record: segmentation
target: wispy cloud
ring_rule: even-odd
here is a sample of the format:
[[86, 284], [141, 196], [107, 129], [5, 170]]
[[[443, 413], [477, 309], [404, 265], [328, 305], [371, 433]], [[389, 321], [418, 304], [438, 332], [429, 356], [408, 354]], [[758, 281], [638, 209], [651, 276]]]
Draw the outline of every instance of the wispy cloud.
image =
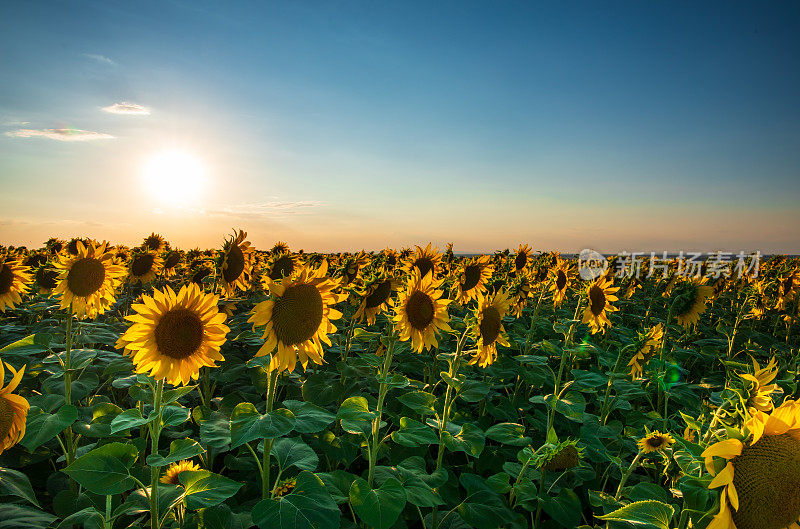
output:
[[215, 209], [208, 210], [204, 213], [211, 215], [228, 216], [242, 218], [264, 218], [262, 217], [275, 218], [295, 215], [310, 214], [314, 209], [326, 205], [322, 202], [313, 200], [305, 200], [301, 201], [274, 201], [259, 203], [249, 203], [219, 207]]
[[98, 54], [92, 54], [84, 53], [83, 55], [88, 58], [97, 62], [108, 65], [115, 66], [116, 62], [109, 58], [105, 56]]
[[141, 105], [125, 101], [122, 101], [102, 108], [103, 111], [114, 114], [135, 115], [149, 115], [150, 111], [148, 108]]
[[115, 137], [108, 134], [78, 129], [63, 128], [57, 129], [19, 129], [15, 131], [10, 131], [5, 133], [7, 136], [19, 138], [29, 138], [40, 137], [59, 141], [72, 142], [78, 142], [111, 139]]
[[31, 123], [28, 121], [24, 121], [12, 120], [10, 121], [6, 121], [2, 123], [4, 124], [2, 125], [11, 127], [12, 126], [23, 126], [28, 125]]

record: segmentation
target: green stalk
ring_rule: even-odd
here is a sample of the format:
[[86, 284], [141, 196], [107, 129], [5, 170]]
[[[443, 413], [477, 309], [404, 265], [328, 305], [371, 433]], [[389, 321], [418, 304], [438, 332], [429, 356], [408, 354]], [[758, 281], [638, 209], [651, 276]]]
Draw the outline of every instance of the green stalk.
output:
[[392, 360], [395, 340], [394, 336], [391, 336], [389, 345], [386, 352], [383, 367], [380, 373], [382, 380], [379, 389], [379, 393], [376, 412], [377, 416], [373, 421], [372, 430], [372, 447], [369, 453], [368, 485], [372, 486], [374, 477], [374, 468], [376, 463], [379, 446], [379, 440], [380, 426], [382, 415], [382, 410], [385, 397], [388, 391], [388, 385], [387, 380]]
[[[162, 398], [165, 381], [163, 379], [157, 381], [154, 399], [154, 408], [155, 420], [150, 424], [151, 442], [151, 454], [158, 454], [158, 447], [162, 424]], [[159, 467], [151, 466], [150, 500], [151, 522], [151, 529], [159, 529], [158, 500]]]
[[[262, 499], [266, 499], [270, 497], [270, 454], [273, 443], [273, 439], [264, 439], [263, 445], [262, 464]], [[278, 375], [278, 369], [270, 371], [268, 385], [266, 414], [270, 413], [273, 409], [274, 402], [276, 391]]]
[[528, 332], [526, 336], [526, 340], [524, 350], [524, 354], [528, 354], [530, 341], [533, 333], [535, 329], [535, 323], [539, 313], [541, 301], [546, 290], [548, 290], [552, 282], [552, 278], [546, 286], [542, 288], [532, 315], [531, 319], [531, 323]]
[[644, 452], [639, 451], [636, 456], [627, 470], [623, 474], [615, 495], [615, 500], [619, 500], [623, 488], [629, 477], [633, 472], [638, 464]]

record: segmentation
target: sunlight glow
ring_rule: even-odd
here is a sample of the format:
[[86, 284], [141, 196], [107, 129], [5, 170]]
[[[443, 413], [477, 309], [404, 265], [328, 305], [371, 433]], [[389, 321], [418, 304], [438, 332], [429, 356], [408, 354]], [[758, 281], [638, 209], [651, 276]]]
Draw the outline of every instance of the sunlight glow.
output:
[[146, 160], [142, 173], [143, 182], [147, 189], [159, 203], [173, 207], [183, 207], [189, 205], [199, 198], [206, 182], [206, 170], [201, 160], [188, 152], [177, 150], [167, 150], [155, 154]]

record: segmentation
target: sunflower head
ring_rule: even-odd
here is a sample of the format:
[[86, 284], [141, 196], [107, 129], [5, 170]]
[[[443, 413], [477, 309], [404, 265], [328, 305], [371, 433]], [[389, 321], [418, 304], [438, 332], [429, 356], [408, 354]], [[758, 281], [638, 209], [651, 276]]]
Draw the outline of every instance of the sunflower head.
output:
[[568, 439], [559, 443], [546, 445], [540, 454], [537, 459], [537, 468], [542, 468], [548, 471], [555, 472], [560, 472], [577, 467], [580, 463], [583, 456], [583, 448], [576, 445], [579, 441]]
[[220, 256], [220, 271], [219, 276], [222, 280], [222, 284], [228, 296], [233, 296], [237, 289], [245, 291], [249, 288], [253, 265], [253, 250], [249, 242], [245, 240], [248, 234], [240, 229], [237, 234], [224, 242], [222, 252]]
[[421, 276], [419, 270], [415, 269], [411, 274], [406, 285], [406, 289], [399, 294], [394, 322], [400, 338], [404, 341], [411, 340], [413, 350], [419, 352], [430, 347], [438, 347], [438, 341], [436, 335], [438, 330], [450, 331], [447, 307], [452, 300], [442, 299], [443, 290], [438, 290], [443, 281], [434, 279], [430, 270], [425, 276]]
[[277, 241], [273, 246], [269, 253], [274, 255], [278, 255], [290, 252], [289, 251], [289, 246], [286, 242], [282, 241]]
[[334, 291], [339, 288], [339, 280], [327, 276], [327, 260], [317, 269], [305, 268], [293, 278], [285, 277], [278, 282], [267, 279], [271, 298], [255, 306], [248, 321], [255, 326], [265, 326], [262, 338], [266, 341], [255, 356], [262, 356], [273, 353], [268, 370], [293, 371], [298, 357], [304, 370], [310, 360], [319, 365], [323, 364], [323, 353], [322, 342], [331, 345], [328, 334], [337, 331], [331, 320], [341, 318], [342, 313], [334, 308], [335, 304], [345, 300], [347, 294], [338, 294]]
[[201, 470], [200, 466], [189, 460], [184, 460], [172, 464], [168, 467], [164, 474], [160, 479], [160, 483], [175, 485], [180, 485], [179, 476], [183, 471], [197, 471]]
[[116, 347], [124, 349], [124, 353], [132, 358], [137, 373], [149, 373], [154, 379], [166, 379], [167, 383], [186, 385], [198, 377], [200, 366], [216, 367], [216, 362], [225, 360], [219, 350], [225, 341], [229, 329], [224, 323], [227, 315], [218, 311], [218, 296], [202, 292], [196, 284], [184, 285], [177, 294], [168, 286], [163, 290], [156, 290], [152, 296], [144, 295], [141, 303], [131, 305], [136, 313], [125, 318], [133, 323], [117, 342]]
[[182, 252], [174, 250], [166, 254], [166, 256], [163, 261], [163, 272], [165, 277], [172, 277], [178, 274], [179, 269], [182, 261]]
[[411, 274], [416, 270], [422, 279], [430, 272], [433, 278], [437, 277], [440, 272], [441, 262], [441, 256], [436, 248], [433, 249], [430, 242], [424, 249], [420, 246], [416, 246], [416, 251], [408, 257], [403, 267], [407, 273]]
[[360, 321], [365, 321], [370, 325], [374, 324], [378, 314], [382, 313], [386, 308], [395, 306], [392, 299], [394, 292], [398, 289], [400, 285], [398, 281], [381, 274], [368, 280], [365, 287], [361, 292], [361, 300], [357, 310], [353, 317]]
[[39, 290], [39, 293], [43, 295], [49, 295], [58, 284], [58, 272], [49, 266], [45, 265], [38, 268], [35, 274], [35, 282]]
[[633, 345], [634, 353], [628, 364], [630, 371], [630, 376], [635, 379], [642, 378], [644, 367], [648, 362], [658, 351], [661, 345], [663, 338], [663, 325], [659, 323], [644, 333], [639, 332], [636, 340]]
[[477, 350], [469, 363], [485, 367], [493, 363], [497, 355], [497, 345], [510, 346], [506, 338], [502, 320], [509, 310], [511, 302], [506, 292], [501, 290], [491, 295], [478, 294], [478, 306], [476, 312], [476, 324], [472, 331], [473, 336], [477, 344]]
[[292, 492], [296, 486], [296, 478], [291, 478], [280, 481], [276, 486], [274, 492], [274, 497], [282, 497]]
[[105, 243], [98, 246], [92, 243], [85, 247], [79, 240], [76, 255], [66, 254], [53, 265], [60, 275], [54, 293], [61, 296], [61, 309], [69, 309], [80, 318], [93, 318], [103, 313], [113, 304], [115, 292], [125, 274], [125, 269], [115, 263], [114, 253], [108, 249]]
[[571, 283], [572, 273], [568, 262], [557, 258], [555, 266], [551, 268], [549, 273], [551, 277], [550, 290], [553, 294], [553, 301], [554, 305], [558, 306], [562, 303], [566, 296], [567, 291]]
[[285, 252], [283, 253], [274, 253], [267, 265], [268, 272], [267, 276], [273, 282], [282, 280], [285, 277], [290, 277], [298, 270], [298, 264], [296, 259], [290, 252]]
[[707, 299], [713, 294], [713, 289], [705, 284], [707, 278], [695, 278], [685, 281], [681, 281], [674, 287], [674, 291], [671, 296], [671, 307], [672, 313], [678, 323], [686, 328], [693, 327], [699, 320], [700, 315], [705, 312]]
[[773, 356], [763, 369], [755, 358], [752, 359], [753, 365], [753, 374], [747, 373], [741, 373], [737, 375], [745, 382], [744, 393], [744, 399], [746, 400], [748, 408], [753, 408], [762, 412], [768, 412], [773, 409], [774, 405], [772, 395], [779, 388], [777, 384], [771, 384], [778, 374], [779, 368], [776, 360]]
[[159, 253], [165, 249], [166, 243], [165, 239], [160, 235], [153, 232], [150, 235], [144, 238], [141, 247], [145, 252]]
[[490, 261], [489, 256], [484, 255], [465, 261], [461, 265], [459, 274], [454, 286], [455, 288], [456, 300], [460, 305], [465, 305], [482, 294], [486, 293], [488, 284], [494, 272], [495, 267]]
[[5, 364], [12, 376], [7, 386], [3, 387], [5, 376], [4, 363], [0, 359], [0, 454], [20, 441], [25, 436], [27, 415], [29, 408], [29, 403], [25, 398], [12, 393], [20, 383], [25, 369], [24, 365], [18, 372], [12, 366]]
[[13, 309], [15, 304], [21, 303], [22, 299], [21, 296], [26, 290], [32, 279], [29, 267], [23, 265], [20, 261], [0, 256], [0, 312], [4, 312], [7, 307]]
[[637, 442], [638, 449], [645, 453], [660, 452], [670, 448], [675, 441], [673, 437], [668, 433], [662, 433], [656, 430], [648, 434]]
[[64, 250], [65, 246], [65, 242], [59, 239], [55, 238], [49, 238], [45, 243], [45, 247], [48, 253], [52, 256], [58, 255]]
[[129, 278], [132, 283], [139, 283], [143, 285], [148, 284], [154, 280], [161, 272], [163, 268], [163, 260], [156, 252], [143, 251], [134, 253], [130, 263], [129, 274]]
[[531, 258], [532, 251], [529, 245], [525, 244], [520, 244], [516, 253], [514, 257], [514, 269], [516, 273], [520, 272], [526, 268], [530, 262]]
[[605, 332], [606, 326], [610, 326], [610, 321], [607, 313], [619, 310], [610, 303], [618, 300], [616, 293], [620, 287], [613, 287], [611, 281], [602, 275], [588, 286], [586, 291], [588, 300], [587, 306], [584, 311], [582, 321], [588, 324], [592, 334], [599, 332]]

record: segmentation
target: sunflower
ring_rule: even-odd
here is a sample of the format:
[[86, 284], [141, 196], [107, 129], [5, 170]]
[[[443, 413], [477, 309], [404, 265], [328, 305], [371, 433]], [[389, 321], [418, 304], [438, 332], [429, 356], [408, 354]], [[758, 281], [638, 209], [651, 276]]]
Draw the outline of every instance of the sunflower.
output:
[[262, 338], [266, 341], [255, 356], [263, 356], [277, 350], [272, 356], [268, 370], [294, 371], [298, 355], [304, 370], [310, 358], [317, 365], [322, 365], [324, 353], [321, 342], [331, 345], [328, 334], [337, 331], [331, 320], [341, 318], [342, 313], [332, 307], [337, 303], [346, 299], [346, 294], [337, 294], [333, 291], [339, 287], [339, 280], [327, 277], [328, 265], [324, 260], [316, 271], [306, 267], [294, 278], [285, 277], [278, 283], [267, 278], [271, 298], [256, 305], [253, 309], [248, 322], [253, 323], [253, 327], [265, 326]]
[[60, 254], [64, 250], [65, 246], [65, 242], [59, 239], [55, 238], [49, 238], [45, 243], [45, 247], [50, 255], [54, 256]]
[[515, 272], [518, 273], [525, 269], [528, 264], [529, 264], [532, 253], [532, 249], [526, 244], [524, 245], [520, 244], [514, 258], [514, 262]]
[[341, 273], [342, 281], [342, 285], [349, 285], [358, 278], [360, 272], [370, 261], [366, 254], [362, 251], [346, 258], [343, 263]]
[[559, 306], [565, 298], [568, 289], [570, 285], [571, 273], [569, 263], [557, 257], [557, 263], [551, 270], [552, 280], [550, 290], [553, 294], [553, 302], [555, 306]]
[[229, 328], [224, 324], [226, 315], [217, 311], [219, 296], [205, 293], [196, 284], [184, 285], [177, 294], [168, 286], [162, 291], [157, 289], [152, 296], [142, 295], [142, 302], [131, 306], [137, 313], [126, 317], [132, 324], [116, 343], [116, 348], [124, 348], [124, 353], [132, 358], [137, 373], [149, 373], [154, 379], [164, 379], [172, 385], [188, 385], [192, 379], [197, 379], [201, 366], [216, 367], [216, 362], [225, 360], [219, 350], [225, 341]]
[[658, 430], [651, 432], [644, 437], [637, 441], [637, 445], [640, 451], [647, 453], [662, 451], [670, 447], [675, 441], [673, 437], [668, 433], [661, 434]]
[[69, 309], [81, 319], [88, 317], [93, 318], [99, 314], [103, 314], [114, 302], [114, 294], [125, 274], [125, 268], [114, 263], [114, 255], [112, 251], [108, 251], [106, 242], [98, 246], [91, 242], [88, 247], [79, 241], [76, 255], [69, 254], [62, 256], [58, 262], [54, 263], [54, 267], [59, 271], [58, 284], [53, 292], [61, 296], [61, 309]]
[[619, 287], [613, 287], [611, 282], [603, 276], [600, 276], [592, 283], [587, 288], [587, 292], [589, 304], [583, 313], [582, 322], [589, 324], [592, 334], [599, 332], [605, 332], [605, 327], [611, 325], [607, 313], [619, 310], [609, 303], [619, 300], [615, 294], [619, 289]]
[[180, 485], [179, 476], [183, 471], [197, 471], [201, 470], [200, 466], [189, 460], [184, 460], [172, 464], [168, 467], [164, 474], [160, 479], [160, 483], [175, 485]]
[[35, 274], [35, 282], [41, 295], [50, 295], [58, 283], [58, 272], [52, 268], [46, 265], [38, 268]]
[[159, 234], [152, 232], [151, 235], [144, 238], [141, 247], [145, 252], [151, 252], [158, 253], [164, 250], [166, 245], [165, 239]]
[[409, 256], [404, 264], [404, 268], [407, 273], [412, 274], [414, 270], [418, 270], [420, 278], [424, 278], [429, 271], [434, 279], [440, 270], [441, 258], [437, 248], [431, 248], [431, 242], [424, 249], [417, 245], [415, 253]]
[[434, 279], [432, 270], [422, 277], [418, 269], [414, 269], [406, 284], [406, 290], [400, 293], [393, 320], [401, 341], [411, 340], [413, 350], [419, 352], [432, 346], [439, 347], [436, 335], [437, 330], [450, 331], [447, 307], [451, 300], [442, 298], [443, 291], [437, 289], [444, 281]]
[[628, 364], [630, 368], [630, 376], [635, 379], [642, 377], [644, 365], [653, 357], [660, 346], [663, 339], [663, 327], [660, 322], [643, 334], [639, 333], [635, 352]]
[[177, 275], [179, 270], [182, 259], [181, 251], [173, 250], [167, 254], [163, 261], [163, 274], [165, 278], [169, 278]]
[[285, 479], [279, 482], [275, 487], [274, 493], [274, 497], [282, 497], [290, 493], [295, 489], [296, 485], [296, 478], [288, 478], [290, 479]]
[[576, 446], [579, 441], [568, 439], [555, 445], [551, 444], [546, 446], [545, 450], [537, 457], [536, 466], [544, 469], [548, 471], [559, 472], [574, 468], [578, 466], [583, 456], [583, 448]]
[[66, 249], [67, 253], [73, 256], [78, 255], [79, 248], [78, 244], [81, 243], [84, 247], [89, 246], [92, 242], [97, 246], [96, 241], [86, 238], [72, 238], [66, 245]]
[[789, 273], [786, 277], [780, 279], [778, 287], [778, 300], [776, 305], [776, 309], [781, 310], [785, 309], [788, 304], [794, 299], [800, 286], [800, 269], [795, 269]]
[[286, 242], [282, 241], [277, 241], [274, 245], [270, 251], [271, 254], [278, 255], [290, 252], [289, 251], [289, 246]]
[[0, 256], [0, 312], [5, 312], [6, 307], [12, 309], [16, 303], [21, 303], [22, 300], [20, 294], [24, 293], [32, 279], [29, 267], [23, 265], [17, 260], [13, 260], [8, 257]]
[[502, 321], [510, 306], [510, 301], [507, 294], [502, 290], [494, 294], [487, 296], [479, 293], [478, 300], [478, 308], [476, 312], [477, 320], [473, 333], [477, 344], [477, 350], [469, 364], [476, 364], [484, 368], [493, 363], [496, 358], [498, 344], [509, 347], [509, 344], [505, 337]]
[[509, 296], [511, 301], [510, 312], [514, 317], [520, 317], [525, 309], [527, 302], [533, 291], [533, 282], [529, 273], [522, 272], [516, 275], [513, 283], [509, 289]]
[[493, 264], [491, 264], [489, 256], [484, 255], [468, 260], [461, 265], [460, 276], [455, 285], [456, 291], [456, 302], [463, 305], [487, 292], [487, 285], [491, 278], [495, 268]]
[[763, 412], [768, 412], [773, 409], [774, 405], [771, 394], [778, 389], [778, 384], [770, 384], [777, 376], [779, 369], [775, 358], [774, 357], [762, 368], [754, 357], [752, 360], [754, 372], [753, 374], [746, 373], [737, 375], [747, 382], [747, 406]]
[[382, 251], [382, 253], [384, 266], [387, 272], [387, 273], [391, 273], [394, 269], [397, 264], [398, 260], [398, 255], [396, 251], [388, 248]]
[[638, 290], [642, 289], [642, 283], [636, 276], [632, 276], [625, 290], [624, 297], [626, 300], [631, 298], [635, 293]]
[[367, 283], [366, 287], [362, 293], [362, 298], [357, 310], [353, 317], [358, 321], [366, 321], [368, 325], [374, 325], [377, 315], [390, 306], [393, 307], [392, 295], [399, 286], [398, 281], [382, 276], [378, 276]]
[[12, 379], [7, 386], [3, 387], [5, 372], [2, 360], [0, 360], [0, 454], [14, 445], [24, 437], [26, 429], [26, 421], [29, 408], [29, 404], [27, 400], [19, 395], [12, 394], [19, 384], [24, 373], [25, 365], [18, 371], [14, 370], [12, 366], [6, 364], [12, 375]]
[[278, 281], [285, 277], [291, 277], [298, 269], [298, 264], [296, 259], [290, 252], [286, 252], [282, 253], [275, 253], [268, 263], [267, 266], [269, 280]]
[[[797, 528], [800, 515], [800, 402], [788, 400], [769, 414], [758, 411], [745, 422], [745, 428], [753, 438], [748, 442], [744, 431], [740, 440], [734, 437], [715, 443], [702, 453], [708, 471], [715, 476], [708, 487], [713, 488], [723, 487], [720, 502], [720, 509], [709, 525], [707, 529], [772, 529]], [[725, 459], [725, 466], [718, 471], [713, 457], [719, 457]]]
[[237, 288], [245, 292], [249, 287], [253, 264], [253, 250], [249, 242], [245, 240], [248, 234], [240, 229], [238, 233], [232, 238], [225, 241], [220, 259], [221, 260], [220, 273], [222, 280], [223, 287], [228, 296], [233, 296]]
[[698, 321], [700, 316], [706, 309], [706, 301], [713, 293], [713, 289], [705, 284], [707, 278], [695, 278], [682, 282], [675, 287], [675, 291], [672, 297], [674, 304], [672, 310], [675, 317], [679, 324], [686, 328], [694, 326]]
[[163, 261], [157, 253], [149, 252], [137, 252], [133, 257], [130, 264], [129, 273], [129, 278], [133, 284], [138, 283], [144, 285], [153, 281], [157, 275], [161, 273], [163, 266]]

